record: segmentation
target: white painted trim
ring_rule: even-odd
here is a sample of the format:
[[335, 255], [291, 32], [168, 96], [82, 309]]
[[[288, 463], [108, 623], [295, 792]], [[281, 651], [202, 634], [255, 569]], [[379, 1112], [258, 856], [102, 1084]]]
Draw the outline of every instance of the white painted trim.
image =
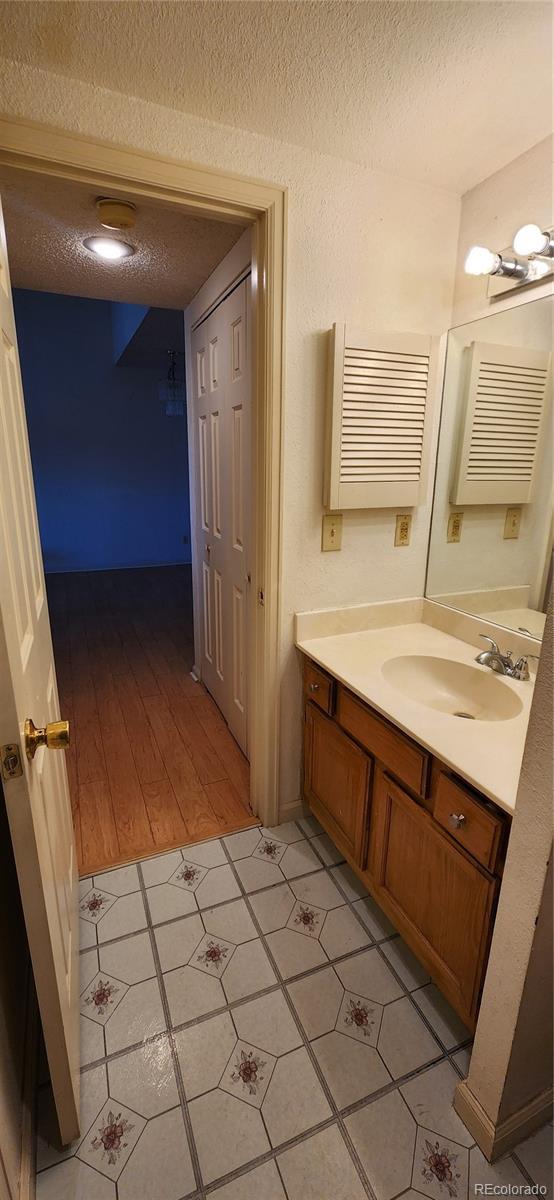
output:
[[297, 800], [288, 802], [280, 806], [279, 817], [279, 822], [282, 823], [299, 820], [309, 815], [309, 812], [301, 800]]
[[22, 120], [0, 118], [0, 161], [22, 169], [93, 184], [99, 192], [141, 196], [177, 207], [194, 215], [249, 224], [252, 232], [252, 309], [256, 315], [253, 330], [253, 390], [258, 398], [253, 431], [257, 469], [254, 500], [253, 593], [263, 596], [263, 606], [255, 603], [253, 624], [251, 754], [251, 803], [266, 826], [278, 822], [279, 706], [279, 650], [282, 499], [282, 427], [284, 372], [283, 354], [286, 220], [286, 188], [209, 168], [144, 153]]
[[513, 1115], [495, 1125], [469, 1088], [467, 1079], [459, 1083], [456, 1088], [453, 1101], [453, 1107], [472, 1135], [486, 1158], [491, 1162], [495, 1162], [541, 1126], [551, 1119], [553, 1102], [553, 1089], [551, 1088], [528, 1102]]

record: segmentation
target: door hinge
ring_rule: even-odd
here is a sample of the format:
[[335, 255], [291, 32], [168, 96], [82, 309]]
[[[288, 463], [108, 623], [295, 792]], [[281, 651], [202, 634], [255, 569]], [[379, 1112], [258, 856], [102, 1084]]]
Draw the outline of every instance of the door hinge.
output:
[[2, 772], [2, 776], [5, 781], [21, 776], [23, 772], [20, 750], [18, 744], [10, 744], [1, 745], [0, 749]]
[[265, 602], [264, 593], [263, 589], [260, 588], [258, 592], [258, 602], [260, 606], [264, 606]]

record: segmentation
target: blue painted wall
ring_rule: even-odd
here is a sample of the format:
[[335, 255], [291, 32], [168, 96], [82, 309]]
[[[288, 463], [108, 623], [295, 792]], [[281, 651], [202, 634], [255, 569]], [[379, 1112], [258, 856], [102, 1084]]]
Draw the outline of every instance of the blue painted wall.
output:
[[133, 337], [149, 310], [147, 306], [125, 303], [111, 302], [111, 310], [113, 353], [113, 358], [116, 364]]
[[112, 327], [112, 303], [15, 289], [14, 302], [45, 571], [50, 572], [76, 571], [165, 564], [190, 561], [190, 534], [186, 418], [167, 418], [158, 397], [158, 383], [168, 369], [163, 357], [153, 366], [115, 366]]

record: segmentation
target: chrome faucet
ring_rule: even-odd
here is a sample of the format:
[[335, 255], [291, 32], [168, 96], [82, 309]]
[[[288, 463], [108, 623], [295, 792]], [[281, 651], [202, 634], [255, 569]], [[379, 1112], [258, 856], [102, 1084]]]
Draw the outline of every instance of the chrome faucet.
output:
[[480, 633], [479, 637], [489, 642], [490, 648], [479, 653], [474, 660], [479, 664], [487, 666], [493, 671], [520, 681], [528, 681], [530, 677], [528, 662], [529, 657], [538, 659], [538, 656], [527, 654], [521, 657], [514, 663], [511, 650], [502, 653], [494, 640], [486, 635]]

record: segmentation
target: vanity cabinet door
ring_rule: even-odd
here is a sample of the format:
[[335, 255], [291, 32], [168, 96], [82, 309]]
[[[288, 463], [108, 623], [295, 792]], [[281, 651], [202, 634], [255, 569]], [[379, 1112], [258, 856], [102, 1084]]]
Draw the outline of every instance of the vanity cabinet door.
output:
[[474, 1028], [492, 926], [492, 913], [497, 883], [442, 833], [430, 815], [378, 768], [374, 786], [368, 873], [374, 895], [466, 1024]]
[[359, 747], [316, 707], [311, 702], [306, 705], [305, 723], [304, 772], [304, 797], [313, 812], [338, 847], [362, 868], [365, 864], [369, 786], [371, 774], [371, 760]]

